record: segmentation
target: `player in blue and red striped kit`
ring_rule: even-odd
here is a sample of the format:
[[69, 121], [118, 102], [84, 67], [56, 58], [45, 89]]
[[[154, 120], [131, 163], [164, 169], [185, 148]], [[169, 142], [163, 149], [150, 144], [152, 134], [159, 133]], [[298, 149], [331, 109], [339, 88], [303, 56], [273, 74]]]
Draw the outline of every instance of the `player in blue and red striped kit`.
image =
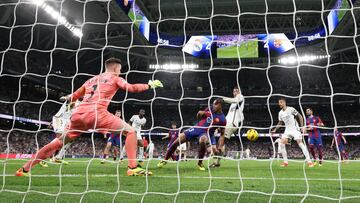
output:
[[200, 147], [199, 146], [198, 159], [199, 159], [198, 164], [199, 170], [204, 171], [206, 170], [202, 162], [204, 157], [207, 150], [206, 144], [210, 141], [213, 151], [217, 154], [216, 141], [214, 135], [215, 130], [220, 127], [220, 132], [223, 137], [226, 124], [226, 120], [225, 116], [222, 111], [223, 99], [216, 99], [210, 109], [208, 108], [202, 111], [198, 111], [197, 118], [201, 120], [193, 127], [180, 134], [178, 138], [173, 142], [167, 151], [166, 155], [164, 159], [158, 163], [158, 167], [160, 168], [167, 164], [167, 161], [176, 150], [180, 143], [184, 143], [194, 138], [198, 138]]
[[[170, 140], [168, 144], [167, 149], [169, 149], [173, 142], [178, 138], [179, 134], [179, 130], [175, 128], [177, 127], [175, 123], [172, 123], [171, 128], [171, 130], [170, 130], [168, 135], [162, 138], [164, 141], [164, 139], [168, 139], [169, 138]], [[178, 160], [178, 156], [174, 152], [171, 156], [172, 160], [176, 161]]]
[[317, 165], [315, 149], [315, 145], [318, 151], [319, 161], [319, 166], [322, 166], [323, 157], [323, 153], [322, 149], [323, 147], [322, 136], [320, 131], [318, 127], [323, 127], [324, 125], [322, 121], [319, 116], [314, 116], [313, 114], [313, 110], [310, 108], [306, 108], [306, 115], [308, 116], [306, 119], [306, 131], [307, 129], [309, 135], [308, 138], [308, 143], [310, 148], [310, 152], [315, 160], [314, 165]]
[[348, 155], [345, 149], [344, 145], [348, 143], [347, 142], [345, 138], [342, 134], [343, 133], [339, 132], [337, 128], [333, 129], [335, 130], [334, 137], [332, 141], [331, 148], [333, 148], [334, 144], [336, 145], [340, 153], [340, 157], [342, 161], [343, 160], [348, 159]]

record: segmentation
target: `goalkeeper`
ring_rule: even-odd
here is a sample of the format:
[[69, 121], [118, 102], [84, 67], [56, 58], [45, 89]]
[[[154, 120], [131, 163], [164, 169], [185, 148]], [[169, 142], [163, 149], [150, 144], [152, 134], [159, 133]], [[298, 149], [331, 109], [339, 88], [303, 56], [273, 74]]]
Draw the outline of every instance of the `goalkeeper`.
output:
[[[219, 156], [220, 156], [224, 155], [225, 151], [225, 138], [230, 139], [231, 135], [237, 132], [239, 128], [241, 128], [243, 120], [244, 120], [243, 112], [244, 106], [244, 97], [241, 93], [240, 88], [236, 86], [236, 87], [233, 88], [233, 98], [223, 97], [224, 102], [227, 103], [231, 104], [228, 112], [226, 118], [227, 123], [225, 131], [225, 133], [221, 135], [218, 141], [218, 146]], [[218, 157], [215, 161], [215, 162], [210, 166], [214, 168], [216, 167], [220, 167], [220, 157]]]
[[134, 128], [118, 117], [108, 112], [107, 108], [119, 88], [131, 92], [142, 92], [152, 88], [164, 87], [159, 80], [150, 81], [146, 84], [130, 84], [124, 79], [119, 76], [121, 72], [121, 60], [116, 58], [110, 58], [105, 61], [105, 72], [91, 78], [83, 84], [80, 88], [70, 95], [61, 98], [61, 99], [73, 102], [77, 101], [80, 97], [84, 97], [82, 103], [76, 108], [72, 114], [70, 123], [67, 127], [66, 132], [46, 145], [38, 151], [34, 157], [24, 164], [21, 168], [16, 171], [16, 176], [30, 176], [29, 172], [33, 166], [52, 155], [55, 151], [60, 149], [63, 145], [72, 141], [81, 135], [81, 133], [93, 128], [97, 132], [104, 134], [109, 132], [118, 133], [122, 131], [126, 134], [126, 142], [125, 144], [128, 157], [128, 167], [127, 176], [149, 175], [153, 174], [149, 171], [147, 171], [137, 164], [136, 158], [137, 144], [136, 134]]

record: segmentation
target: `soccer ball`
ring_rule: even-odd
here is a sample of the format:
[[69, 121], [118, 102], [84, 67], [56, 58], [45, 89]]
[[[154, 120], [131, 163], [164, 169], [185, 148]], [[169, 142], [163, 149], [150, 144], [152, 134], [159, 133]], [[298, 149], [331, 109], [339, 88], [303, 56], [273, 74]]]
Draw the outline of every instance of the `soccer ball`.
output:
[[258, 138], [258, 132], [254, 129], [249, 129], [246, 134], [248, 140], [252, 141], [256, 141]]

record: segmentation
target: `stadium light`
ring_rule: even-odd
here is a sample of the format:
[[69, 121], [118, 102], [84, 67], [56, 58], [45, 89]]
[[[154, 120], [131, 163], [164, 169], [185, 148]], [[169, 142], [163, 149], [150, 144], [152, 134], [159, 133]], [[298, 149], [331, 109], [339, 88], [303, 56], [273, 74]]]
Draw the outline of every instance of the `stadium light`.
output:
[[199, 65], [197, 64], [161, 64], [163, 65], [155, 64], [150, 64], [149, 67], [149, 69], [156, 70], [189, 70], [198, 69], [199, 67]]
[[295, 64], [299, 62], [309, 62], [323, 59], [330, 58], [330, 55], [304, 55], [302, 56], [297, 57], [295, 56], [288, 56], [280, 58], [278, 62], [281, 64], [287, 65], [290, 64]]
[[40, 7], [54, 19], [58, 21], [61, 25], [63, 25], [69, 30], [76, 36], [80, 38], [84, 35], [83, 34], [81, 30], [73, 25], [63, 16], [51, 6], [47, 4], [46, 4], [44, 0], [32, 0], [33, 3]]

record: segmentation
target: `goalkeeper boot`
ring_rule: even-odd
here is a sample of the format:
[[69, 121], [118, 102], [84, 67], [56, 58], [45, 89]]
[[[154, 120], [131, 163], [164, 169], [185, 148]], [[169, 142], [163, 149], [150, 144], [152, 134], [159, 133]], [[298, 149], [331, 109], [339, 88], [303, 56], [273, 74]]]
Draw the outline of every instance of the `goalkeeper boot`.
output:
[[201, 163], [198, 163], [198, 167], [200, 171], [206, 171], [206, 170], [205, 166]]
[[288, 167], [288, 163], [287, 162], [283, 162], [280, 166], [281, 167]]
[[45, 161], [41, 161], [39, 162], [40, 166], [45, 168], [49, 166], [48, 165]]
[[26, 177], [30, 177], [30, 173], [25, 171], [23, 168], [21, 168], [17, 170], [15, 174], [15, 176], [19, 176], [19, 177], [23, 176]]
[[139, 165], [134, 168], [128, 168], [127, 175], [128, 176], [151, 176], [152, 174], [153, 173], [144, 169]]
[[307, 164], [309, 165], [307, 166], [311, 168], [315, 166], [313, 162], [311, 161], [310, 160]]
[[157, 164], [158, 169], [159, 168], [161, 168], [167, 164], [167, 161], [163, 160], [161, 161]]

